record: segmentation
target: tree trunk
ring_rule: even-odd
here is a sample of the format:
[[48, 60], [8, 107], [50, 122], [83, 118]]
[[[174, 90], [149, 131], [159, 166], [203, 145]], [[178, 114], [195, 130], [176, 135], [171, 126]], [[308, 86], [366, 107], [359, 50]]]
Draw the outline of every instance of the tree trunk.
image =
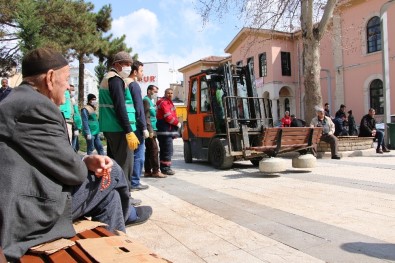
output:
[[304, 97], [305, 105], [305, 121], [309, 124], [312, 118], [316, 116], [316, 112], [315, 107], [323, 107], [322, 103], [322, 99], [320, 81], [320, 73], [321, 69], [320, 64], [320, 59], [319, 40], [315, 40], [314, 38], [304, 38], [303, 41], [304, 65], [304, 76], [305, 98]]
[[84, 55], [79, 55], [78, 57], [79, 65], [78, 90], [78, 98], [79, 110], [80, 108], [81, 110], [84, 105], [84, 96], [85, 98], [84, 89], [84, 67], [85, 69], [84, 60]]

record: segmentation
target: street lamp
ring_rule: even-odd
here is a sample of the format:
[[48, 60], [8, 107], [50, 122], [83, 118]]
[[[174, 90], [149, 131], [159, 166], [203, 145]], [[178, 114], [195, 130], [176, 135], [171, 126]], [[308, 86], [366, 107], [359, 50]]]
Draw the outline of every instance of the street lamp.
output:
[[382, 45], [383, 49], [382, 54], [383, 74], [384, 108], [384, 127], [386, 136], [385, 137], [385, 144], [388, 145], [389, 135], [387, 132], [388, 131], [387, 124], [391, 122], [390, 117], [391, 110], [390, 89], [390, 82], [389, 61], [389, 57], [388, 55], [389, 51], [388, 42], [388, 38], [387, 11], [389, 6], [395, 3], [395, 0], [390, 0], [383, 4], [380, 9], [381, 30], [382, 40]]

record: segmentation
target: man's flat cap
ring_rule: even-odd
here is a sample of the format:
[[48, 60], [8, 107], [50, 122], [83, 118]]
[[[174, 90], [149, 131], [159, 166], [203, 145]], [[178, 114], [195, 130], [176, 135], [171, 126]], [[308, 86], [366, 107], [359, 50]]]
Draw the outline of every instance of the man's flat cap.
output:
[[126, 62], [133, 63], [133, 60], [130, 54], [124, 51], [122, 51], [117, 53], [116, 53], [113, 58], [112, 64], [118, 63], [121, 62]]
[[23, 77], [33, 76], [36, 75], [48, 72], [49, 69], [56, 70], [62, 68], [68, 65], [68, 61], [64, 58], [62, 54], [56, 51], [46, 48], [39, 48], [31, 51], [25, 55], [22, 61], [22, 73]]

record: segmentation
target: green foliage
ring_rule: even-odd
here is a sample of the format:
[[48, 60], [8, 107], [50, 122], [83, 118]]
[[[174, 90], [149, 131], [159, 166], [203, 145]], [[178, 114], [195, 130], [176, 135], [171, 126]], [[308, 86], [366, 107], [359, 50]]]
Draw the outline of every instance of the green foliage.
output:
[[34, 48], [42, 46], [46, 39], [40, 35], [41, 30], [44, 26], [46, 20], [40, 14], [40, 5], [37, 1], [22, 0], [17, 3], [16, 8], [19, 11], [15, 13], [15, 21], [18, 25], [20, 29], [16, 34], [20, 40], [19, 42], [20, 50], [25, 53]]
[[[80, 72], [83, 72], [84, 63], [93, 61], [91, 55], [96, 55], [99, 59], [99, 72], [101, 72], [104, 64], [108, 69], [107, 60], [114, 54], [121, 50], [129, 52], [133, 50], [125, 45], [125, 36], [118, 38], [113, 38], [112, 35], [104, 36], [107, 31], [110, 30], [112, 21], [111, 14], [112, 10], [111, 5], [104, 5], [97, 13], [93, 13], [94, 7], [92, 3], [79, 0], [0, 0], [0, 75], [4, 75], [20, 61], [21, 56], [30, 50], [40, 47], [49, 47], [61, 51], [64, 55], [70, 59], [76, 58], [79, 62], [81, 68]], [[80, 101], [84, 96], [84, 85], [83, 74], [80, 74], [79, 79]]]
[[102, 79], [103, 79], [105, 74], [107, 71], [107, 69], [103, 62], [99, 62], [99, 64], [95, 67], [94, 71], [95, 69], [95, 74], [97, 78], [99, 84], [101, 83]]

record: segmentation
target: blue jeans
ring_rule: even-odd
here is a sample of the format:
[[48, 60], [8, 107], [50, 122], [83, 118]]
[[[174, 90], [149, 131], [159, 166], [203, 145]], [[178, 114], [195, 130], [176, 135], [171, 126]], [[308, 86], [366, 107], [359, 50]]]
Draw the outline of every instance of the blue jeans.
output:
[[384, 140], [384, 133], [382, 131], [378, 130], [376, 130], [376, 134], [375, 137], [377, 140], [377, 149], [381, 148], [380, 147], [380, 146], [385, 147]]
[[144, 165], [145, 155], [145, 149], [144, 138], [142, 141], [140, 138], [140, 143], [138, 147], [134, 152], [134, 156], [133, 173], [131, 180], [131, 186], [134, 187], [138, 186], [140, 183], [140, 179], [142, 171]]
[[87, 155], [93, 154], [92, 153], [95, 148], [97, 152], [100, 155], [104, 155], [104, 151], [103, 147], [101, 143], [99, 134], [95, 135], [90, 135], [92, 136], [91, 140], [86, 140], [87, 142]]
[[73, 221], [83, 216], [87, 216], [92, 217], [92, 220], [102, 222], [107, 224], [110, 231], [119, 230], [125, 232], [125, 221], [132, 215], [136, 215], [135, 208], [129, 204], [129, 188], [122, 170], [118, 164], [114, 161], [111, 173], [111, 183], [108, 188], [101, 190], [101, 178], [98, 178], [90, 171], [85, 182], [81, 185], [73, 187], [72, 196], [72, 211]]
[[73, 133], [72, 140], [72, 147], [77, 153], [79, 150], [79, 145], [78, 136], [75, 136]]

